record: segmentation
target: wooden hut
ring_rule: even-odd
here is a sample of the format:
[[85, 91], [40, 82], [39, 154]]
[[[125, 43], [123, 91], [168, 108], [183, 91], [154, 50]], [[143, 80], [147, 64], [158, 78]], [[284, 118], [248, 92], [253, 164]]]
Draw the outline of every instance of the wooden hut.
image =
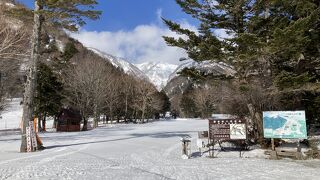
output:
[[60, 132], [69, 132], [80, 131], [80, 126], [82, 118], [80, 112], [70, 108], [66, 109], [62, 109], [59, 114], [57, 118], [57, 123], [56, 130]]

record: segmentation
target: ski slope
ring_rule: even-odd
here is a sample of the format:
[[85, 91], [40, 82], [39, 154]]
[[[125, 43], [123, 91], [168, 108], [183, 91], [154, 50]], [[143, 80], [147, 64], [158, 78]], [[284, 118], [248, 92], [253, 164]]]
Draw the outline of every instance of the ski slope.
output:
[[[192, 180], [201, 179], [319, 179], [320, 175], [320, 161], [315, 160], [305, 161], [281, 160], [276, 161], [265, 159], [262, 150], [255, 150], [244, 153], [244, 158], [239, 158], [238, 152], [225, 152], [216, 153], [218, 158], [208, 158], [206, 153], [200, 158], [196, 145], [197, 131], [207, 130], [207, 121], [196, 119], [179, 119], [177, 120], [166, 120], [158, 121], [146, 124], [127, 124], [109, 125], [85, 132], [60, 133], [52, 132], [45, 133], [40, 135], [47, 149], [40, 152], [30, 153], [18, 153], [20, 142], [20, 136], [18, 133], [6, 134], [1, 134], [0, 139], [0, 179], [75, 179], [79, 180], [84, 179], [139, 179], [143, 180], [162, 179], [179, 179], [183, 180], [188, 179]], [[193, 155], [191, 159], [185, 160], [181, 158], [181, 145], [180, 138], [188, 135], [192, 137], [192, 149]]]

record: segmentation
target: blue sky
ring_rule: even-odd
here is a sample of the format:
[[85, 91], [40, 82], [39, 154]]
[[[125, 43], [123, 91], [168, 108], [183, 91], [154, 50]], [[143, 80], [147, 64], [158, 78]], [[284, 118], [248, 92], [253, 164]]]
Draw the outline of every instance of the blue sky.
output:
[[[177, 36], [177, 35], [169, 31], [162, 22], [160, 17], [162, 17], [182, 23], [184, 27], [195, 30], [196, 21], [181, 11], [180, 7], [176, 4], [175, 0], [99, 0], [99, 5], [95, 8], [104, 12], [98, 21], [88, 21], [86, 25], [81, 28], [80, 32], [70, 35], [77, 39], [86, 46], [96, 48], [107, 53], [125, 58], [134, 63], [140, 63], [148, 61], [165, 62], [177, 64], [180, 63], [176, 60], [183, 56], [187, 56], [182, 50], [172, 47], [167, 47], [161, 36], [164, 35]], [[20, 2], [24, 3], [31, 8], [33, 7], [33, 0], [20, 0]]]
[[[155, 23], [158, 20], [157, 13], [161, 9], [163, 17], [173, 20], [180, 20], [184, 19], [190, 21], [188, 22], [197, 23], [190, 16], [182, 12], [180, 8], [176, 3], [175, 0], [98, 0], [99, 4], [95, 8], [104, 12], [103, 13], [100, 19], [96, 21], [87, 21], [87, 25], [84, 27], [86, 30], [93, 31], [93, 30], [98, 31], [108, 30], [109, 31], [128, 30], [133, 29], [137, 26], [143, 24]], [[28, 6], [28, 7], [33, 8], [34, 0], [18, 0]]]

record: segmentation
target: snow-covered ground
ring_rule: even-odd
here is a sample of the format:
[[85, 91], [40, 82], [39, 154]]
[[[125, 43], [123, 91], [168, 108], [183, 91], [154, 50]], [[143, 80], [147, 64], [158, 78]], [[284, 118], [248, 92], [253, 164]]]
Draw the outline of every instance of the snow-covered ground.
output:
[[[6, 100], [8, 101], [5, 110], [2, 112], [0, 112], [0, 131], [10, 131], [19, 129], [21, 124], [22, 116], [22, 105], [19, 103], [23, 100], [20, 98], [15, 98], [11, 100], [10, 99]], [[47, 122], [46, 123], [47, 127], [52, 127], [53, 123], [53, 119], [51, 118], [47, 118]]]
[[16, 99], [9, 100], [8, 98], [7, 102], [8, 101], [6, 108], [3, 112], [0, 112], [0, 130], [14, 129], [18, 129], [19, 128], [22, 117], [22, 106], [20, 106], [21, 99], [19, 98], [14, 98]]
[[[192, 180], [199, 179], [319, 179], [320, 175], [320, 161], [316, 160], [301, 161], [285, 160], [279, 160], [277, 161], [265, 159], [262, 150], [257, 150], [249, 151], [244, 153], [244, 158], [239, 158], [239, 152], [234, 152], [216, 153], [218, 158], [208, 158], [206, 153], [200, 158], [196, 145], [197, 131], [207, 130], [207, 121], [196, 119], [179, 119], [177, 120], [166, 120], [143, 124], [126, 124], [110, 125], [85, 132], [60, 133], [52, 132], [40, 134], [44, 143], [47, 148], [44, 151], [32, 153], [18, 153], [20, 142], [20, 135], [15, 133], [0, 136], [0, 179], [112, 179], [188, 179]], [[181, 158], [181, 145], [180, 138], [188, 135], [192, 137], [192, 151], [193, 155], [191, 159], [185, 160]]]

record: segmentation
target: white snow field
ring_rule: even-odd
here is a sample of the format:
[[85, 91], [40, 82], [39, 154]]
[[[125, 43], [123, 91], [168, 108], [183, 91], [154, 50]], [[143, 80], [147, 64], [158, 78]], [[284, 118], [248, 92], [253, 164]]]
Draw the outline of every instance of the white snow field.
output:
[[[200, 158], [196, 146], [197, 131], [206, 130], [208, 122], [204, 120], [194, 119], [179, 119], [175, 120], [158, 121], [145, 124], [126, 124], [110, 125], [85, 132], [60, 133], [52, 132], [40, 134], [47, 149], [40, 152], [30, 153], [19, 153], [20, 137], [19, 132], [8, 134], [0, 134], [0, 179], [75, 179], [79, 180], [83, 179], [87, 180], [106, 179], [140, 179], [144, 180], [161, 179], [179, 179], [183, 180], [188, 179], [192, 180], [201, 179], [288, 179], [319, 179], [320, 175], [320, 161], [316, 160], [301, 161], [285, 160], [277, 160], [277, 161], [265, 159], [262, 149], [243, 153], [245, 158], [239, 158], [238, 152], [226, 152], [217, 154], [218, 158], [208, 158], [206, 153]], [[181, 145], [180, 138], [189, 135], [192, 137], [192, 149], [193, 155], [191, 159], [185, 160], [181, 158]]]
[[2, 112], [0, 112], [0, 130], [14, 129], [18, 129], [20, 125], [20, 122], [22, 118], [22, 106], [20, 106], [21, 99], [19, 98], [14, 98], [16, 99], [9, 100], [9, 99], [7, 100], [8, 102], [6, 107], [4, 111]]

